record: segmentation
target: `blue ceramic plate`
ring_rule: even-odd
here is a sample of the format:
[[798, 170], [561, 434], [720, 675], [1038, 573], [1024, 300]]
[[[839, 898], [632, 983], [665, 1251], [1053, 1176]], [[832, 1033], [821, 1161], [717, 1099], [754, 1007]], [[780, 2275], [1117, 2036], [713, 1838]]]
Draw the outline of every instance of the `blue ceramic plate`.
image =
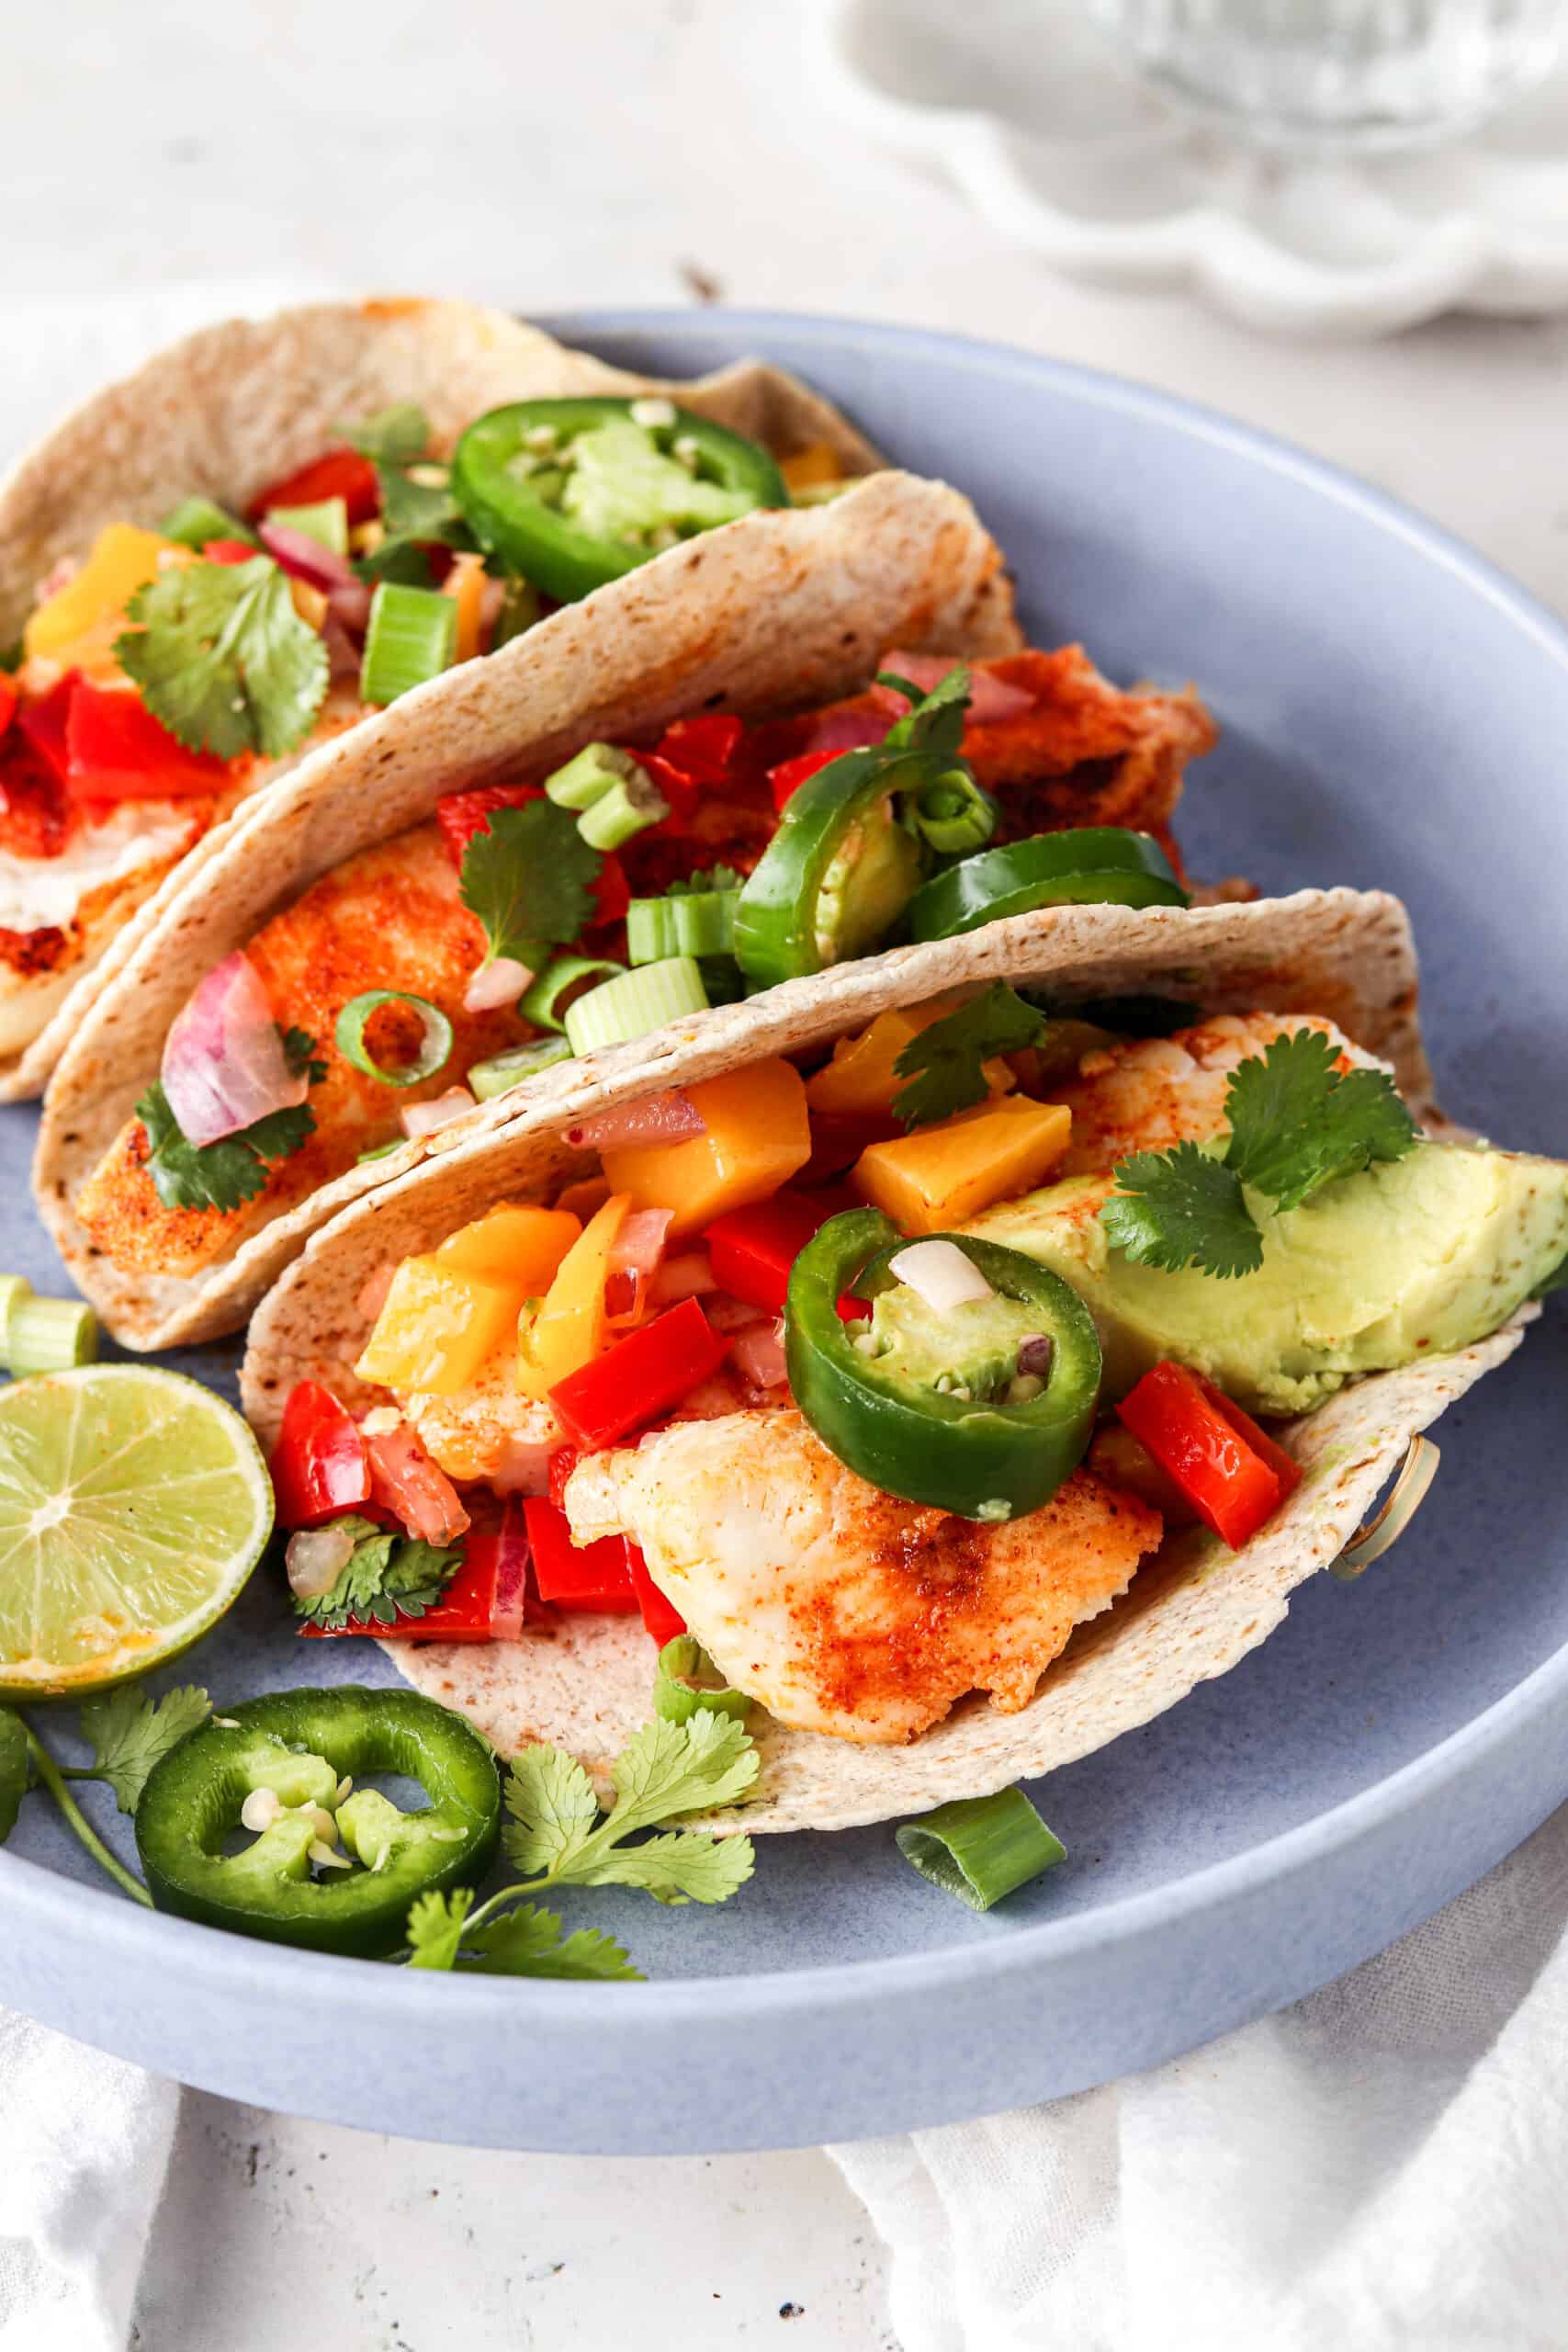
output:
[[[1568, 1494], [1560, 1474], [1568, 1316], [1560, 1312], [1441, 1425], [1444, 1467], [1435, 1496], [1394, 1555], [1353, 1587], [1316, 1578], [1265, 1647], [1160, 1720], [1058, 1775], [1040, 1794], [1071, 1861], [986, 1919], [928, 1889], [897, 1857], [890, 1828], [762, 1840], [755, 1882], [721, 1912], [664, 1911], [628, 1893], [567, 1898], [625, 1939], [653, 1982], [612, 1988], [430, 1977], [279, 1951], [142, 1913], [105, 1889], [39, 1803], [0, 1860], [0, 1999], [164, 2072], [239, 2098], [384, 2131], [537, 2150], [654, 2152], [811, 2143], [959, 2119], [1076, 2089], [1166, 2058], [1324, 1983], [1428, 1915], [1504, 1855], [1568, 1793]], [[1040, 642], [1080, 637], [1112, 677], [1199, 682], [1222, 723], [1221, 749], [1192, 777], [1181, 832], [1198, 873], [1247, 872], [1268, 889], [1336, 882], [1394, 887], [1414, 908], [1433, 1053], [1449, 1111], [1520, 1147], [1568, 1150], [1568, 934], [1560, 911], [1568, 857], [1568, 637], [1552, 618], [1468, 551], [1358, 482], [1223, 419], [1115, 380], [946, 336], [776, 315], [587, 314], [548, 323], [635, 368], [682, 376], [752, 352], [795, 368], [843, 405], [899, 462], [963, 484], [1017, 565], [1025, 624]], [[259, 1585], [188, 1667], [226, 1701], [315, 1675], [391, 1677], [368, 1645], [299, 1651]], [[24, 1204], [31, 1114], [0, 1114], [9, 1222], [3, 1259], [47, 1289], [60, 1276]], [[232, 1394], [235, 1349], [175, 1359]]]

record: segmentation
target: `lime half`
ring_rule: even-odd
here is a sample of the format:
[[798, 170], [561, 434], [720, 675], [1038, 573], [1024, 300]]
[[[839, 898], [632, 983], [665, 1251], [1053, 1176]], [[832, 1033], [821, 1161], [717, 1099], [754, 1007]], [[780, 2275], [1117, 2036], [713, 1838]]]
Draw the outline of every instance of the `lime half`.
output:
[[150, 1669], [177, 1655], [207, 1631], [235, 1600], [265, 1545], [274, 1521], [273, 1495], [260, 1448], [243, 1419], [218, 1396], [186, 1376], [136, 1364], [110, 1363], [32, 1377], [0, 1391], [0, 1696], [22, 1697], [85, 1692]]

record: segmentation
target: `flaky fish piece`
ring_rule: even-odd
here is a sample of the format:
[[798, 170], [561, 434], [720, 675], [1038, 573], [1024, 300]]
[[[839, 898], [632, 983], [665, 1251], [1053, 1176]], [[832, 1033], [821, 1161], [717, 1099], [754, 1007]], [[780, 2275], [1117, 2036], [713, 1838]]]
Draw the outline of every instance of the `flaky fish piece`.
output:
[[[233, 1211], [168, 1209], [160, 1202], [146, 1167], [149, 1137], [139, 1117], [127, 1121], [82, 1192], [76, 1214], [95, 1246], [121, 1269], [188, 1276], [226, 1255], [248, 1230], [353, 1167], [360, 1152], [399, 1136], [398, 1110], [441, 1093], [474, 1063], [516, 1042], [525, 1027], [512, 1008], [474, 1014], [464, 1009], [464, 992], [485, 951], [482, 926], [458, 899], [457, 873], [434, 821], [344, 862], [264, 926], [245, 947], [280, 1026], [306, 1032], [327, 1075], [309, 1093], [316, 1129], [299, 1150], [269, 1164], [265, 1190]], [[453, 1024], [454, 1048], [445, 1069], [392, 1095], [338, 1052], [333, 1034], [339, 1010], [355, 995], [373, 987], [415, 994], [437, 1007]], [[418, 1023], [405, 1008], [385, 1008], [366, 1041], [389, 1061], [418, 1044]]]
[[796, 1412], [743, 1412], [670, 1428], [635, 1448], [585, 1457], [565, 1484], [564, 1506], [579, 1544], [618, 1532], [639, 1544], [650, 1573], [726, 1677], [788, 1725], [866, 1743], [903, 1743], [942, 1720], [965, 1693], [984, 1690], [1003, 1713], [1023, 1709], [1076, 1624], [1109, 1607], [1162, 1537], [1159, 1515], [1080, 1468], [1041, 1510], [1003, 1525], [970, 1521], [890, 1498], [840, 1464]]

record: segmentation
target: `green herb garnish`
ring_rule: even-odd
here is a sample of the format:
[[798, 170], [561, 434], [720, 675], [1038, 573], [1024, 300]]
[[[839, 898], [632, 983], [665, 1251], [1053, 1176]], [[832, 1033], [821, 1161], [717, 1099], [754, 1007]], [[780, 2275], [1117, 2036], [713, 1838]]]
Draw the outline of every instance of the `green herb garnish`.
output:
[[325, 1631], [343, 1632], [349, 1623], [392, 1625], [402, 1620], [422, 1618], [444, 1595], [464, 1556], [461, 1546], [439, 1546], [381, 1527], [356, 1513], [330, 1523], [351, 1532], [355, 1538], [354, 1550], [331, 1589], [310, 1599], [295, 1598], [295, 1612]]
[[1244, 1194], [1247, 1185], [1271, 1198], [1280, 1211], [1300, 1206], [1335, 1179], [1404, 1156], [1419, 1139], [1415, 1123], [1386, 1072], [1360, 1068], [1338, 1071], [1339, 1048], [1320, 1031], [1303, 1027], [1275, 1038], [1264, 1054], [1243, 1062], [1232, 1076], [1224, 1105], [1229, 1135], [1223, 1150], [1184, 1141], [1165, 1153], [1137, 1153], [1115, 1167], [1116, 1192], [1101, 1205], [1100, 1219], [1109, 1238], [1134, 1261], [1177, 1272], [1190, 1265], [1219, 1278], [1241, 1277], [1262, 1264], [1263, 1238]]
[[545, 799], [491, 812], [487, 828], [474, 833], [464, 853], [459, 885], [461, 901], [481, 921], [487, 937], [487, 961], [513, 956], [536, 967], [539, 944], [563, 944], [578, 938], [593, 913], [593, 888], [603, 865], [602, 854], [582, 839], [572, 813]]
[[267, 556], [237, 565], [199, 562], [166, 570], [135, 593], [127, 615], [138, 627], [115, 639], [114, 653], [124, 671], [140, 685], [146, 707], [186, 748], [230, 759], [250, 750], [276, 759], [292, 750], [308, 733], [327, 693], [331, 667], [324, 641], [294, 609], [288, 576]]
[[[162, 1204], [170, 1209], [213, 1209], [229, 1214], [265, 1190], [268, 1166], [299, 1151], [316, 1126], [310, 1105], [288, 1106], [265, 1114], [237, 1133], [200, 1147], [190, 1143], [180, 1129], [160, 1080], [154, 1080], [134, 1107], [147, 1133], [149, 1151], [145, 1165]], [[315, 1040], [303, 1031], [293, 1027], [280, 1032], [290, 1074], [318, 1084], [327, 1074], [327, 1064], [315, 1057]]]
[[193, 1686], [175, 1687], [155, 1701], [130, 1687], [122, 1686], [82, 1705], [80, 1724], [95, 1748], [91, 1776], [105, 1780], [113, 1789], [120, 1812], [133, 1815], [149, 1775], [158, 1762], [211, 1713], [211, 1703], [205, 1690]]
[[429, 583], [429, 564], [423, 549], [433, 542], [470, 550], [477, 544], [452, 495], [447, 466], [428, 455], [432, 434], [427, 414], [414, 402], [400, 402], [355, 424], [339, 426], [347, 441], [376, 466], [381, 492], [381, 519], [387, 537], [357, 568], [362, 577], [392, 580], [417, 586]]
[[983, 1065], [997, 1056], [1020, 1051], [1037, 1044], [1045, 1028], [1045, 1018], [1003, 982], [995, 982], [980, 995], [919, 1033], [900, 1053], [894, 1065], [896, 1074], [908, 1081], [893, 1099], [892, 1113], [907, 1127], [943, 1118], [985, 1101], [989, 1091]]

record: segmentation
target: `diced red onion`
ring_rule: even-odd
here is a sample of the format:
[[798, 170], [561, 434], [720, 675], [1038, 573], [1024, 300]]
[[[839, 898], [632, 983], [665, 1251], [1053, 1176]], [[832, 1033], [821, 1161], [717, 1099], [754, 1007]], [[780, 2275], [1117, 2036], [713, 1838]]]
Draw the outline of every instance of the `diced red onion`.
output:
[[450, 1480], [426, 1453], [414, 1430], [404, 1421], [392, 1430], [367, 1437], [367, 1447], [371, 1473], [371, 1500], [392, 1513], [411, 1535], [438, 1545], [448, 1544], [468, 1529], [469, 1517]]
[[914, 1290], [935, 1313], [943, 1314], [965, 1304], [993, 1296], [993, 1288], [964, 1251], [950, 1239], [932, 1238], [911, 1244], [888, 1259], [888, 1271]]
[[787, 1367], [779, 1322], [765, 1320], [752, 1324], [735, 1336], [730, 1352], [735, 1365], [752, 1385], [765, 1390], [782, 1386], [787, 1382]]
[[288, 1577], [292, 1591], [299, 1600], [313, 1600], [331, 1589], [354, 1552], [356, 1536], [341, 1523], [314, 1530], [299, 1531], [289, 1538], [285, 1556]]
[[707, 1295], [716, 1291], [717, 1285], [706, 1250], [692, 1250], [664, 1261], [654, 1276], [650, 1289], [650, 1303], [660, 1307], [675, 1304], [687, 1297]]
[[373, 1323], [378, 1318], [389, 1295], [396, 1272], [396, 1261], [385, 1261], [378, 1266], [362, 1285], [355, 1299], [356, 1309], [367, 1322]]
[[1054, 1362], [1055, 1340], [1049, 1335], [1031, 1335], [1020, 1343], [1016, 1370], [1021, 1374], [1036, 1376], [1049, 1383]]
[[605, 1319], [609, 1328], [624, 1328], [642, 1319], [650, 1285], [661, 1260], [673, 1212], [663, 1208], [632, 1212], [624, 1221], [608, 1254], [604, 1292]]
[[323, 591], [362, 586], [348, 561], [309, 534], [285, 525], [264, 521], [257, 526], [257, 537], [287, 573]]
[[[1035, 696], [1027, 690], [998, 678], [982, 668], [975, 667], [970, 670], [970, 694], [967, 715], [970, 723], [987, 724], [1016, 717], [1034, 706]], [[884, 655], [877, 668], [904, 678], [928, 695], [956, 667], [957, 657], [920, 654], [894, 650]], [[876, 693], [901, 710], [908, 706], [889, 689], [877, 688]]]
[[331, 587], [327, 592], [329, 616], [355, 637], [363, 638], [368, 625], [372, 591], [370, 583], [355, 578]]
[[754, 1303], [741, 1300], [721, 1291], [705, 1297], [703, 1310], [711, 1327], [721, 1334], [731, 1335], [739, 1332], [757, 1320], [759, 1311]]
[[501, 1008], [515, 1003], [535, 977], [527, 966], [515, 958], [499, 957], [475, 970], [467, 985], [463, 1001], [466, 1012], [476, 1013]]
[[361, 650], [345, 627], [330, 609], [321, 634], [328, 654], [330, 680], [335, 681], [357, 674], [361, 665]]
[[437, 1131], [462, 1118], [478, 1107], [475, 1098], [466, 1087], [455, 1086], [432, 1101], [405, 1106], [400, 1114], [405, 1136], [412, 1139]]
[[491, 1638], [500, 1641], [515, 1641], [523, 1638], [530, 1550], [523, 1513], [519, 1503], [512, 1501], [505, 1506], [495, 1540], [497, 1547], [497, 1566], [491, 1621]]
[[208, 974], [173, 1023], [164, 1044], [160, 1075], [170, 1109], [186, 1140], [199, 1147], [236, 1133], [269, 1113], [304, 1103], [309, 1089], [308, 1075], [290, 1072], [276, 1020], [258, 974], [242, 951], [234, 951]]
[[675, 1089], [613, 1108], [567, 1130], [567, 1140], [575, 1147], [592, 1149], [626, 1148], [682, 1141], [705, 1131], [705, 1123], [696, 1107], [681, 1089]]

